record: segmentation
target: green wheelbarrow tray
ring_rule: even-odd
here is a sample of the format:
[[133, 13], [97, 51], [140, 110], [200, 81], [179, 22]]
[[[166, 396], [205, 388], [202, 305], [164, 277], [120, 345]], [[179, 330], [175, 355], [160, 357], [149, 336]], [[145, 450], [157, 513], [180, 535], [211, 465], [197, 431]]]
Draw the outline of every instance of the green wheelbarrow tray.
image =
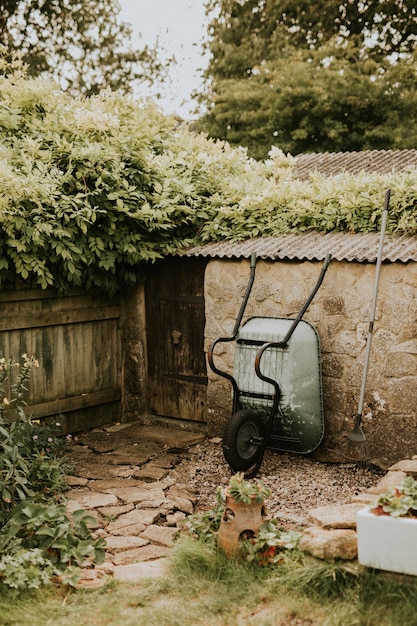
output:
[[[321, 369], [319, 337], [313, 326], [302, 319], [322, 282], [331, 259], [331, 254], [326, 255], [317, 282], [295, 319], [275, 317], [251, 317], [241, 328], [241, 323], [254, 279], [257, 255], [252, 254], [250, 279], [231, 336], [216, 338], [210, 345], [208, 351], [208, 362], [213, 372], [229, 381], [232, 387], [233, 408], [232, 415], [225, 428], [223, 439], [223, 451], [226, 460], [233, 471], [246, 471], [246, 477], [254, 477], [260, 468], [266, 448], [303, 454], [310, 453], [318, 447], [324, 434]], [[214, 350], [219, 343], [234, 342], [234, 375], [218, 368], [214, 361]]]
[[276, 382], [279, 387], [279, 400], [273, 415], [271, 413], [276, 395], [276, 390], [272, 384], [259, 378], [253, 365], [260, 348], [269, 342], [280, 343], [286, 335], [295, 321], [287, 318], [251, 317], [240, 329], [236, 339], [234, 363], [234, 377], [237, 383], [238, 395], [235, 406], [239, 410], [248, 410], [258, 417], [264, 425], [263, 431], [270, 419], [267, 447], [275, 450], [305, 454], [312, 452], [319, 446], [324, 434], [324, 426], [320, 348], [320, 341], [316, 330], [310, 323], [302, 320], [298, 322], [287, 344], [282, 347], [271, 346], [263, 351], [261, 367], [263, 376]]

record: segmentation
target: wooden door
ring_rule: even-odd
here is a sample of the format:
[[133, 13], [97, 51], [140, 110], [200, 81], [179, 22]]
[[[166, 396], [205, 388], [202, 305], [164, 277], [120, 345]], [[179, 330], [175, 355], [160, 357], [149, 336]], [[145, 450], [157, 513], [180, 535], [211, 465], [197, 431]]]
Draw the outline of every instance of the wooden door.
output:
[[207, 260], [195, 258], [168, 258], [155, 264], [152, 268], [146, 286], [147, 353], [148, 357], [148, 409], [152, 414], [202, 422], [206, 421], [207, 374], [204, 346], [205, 309], [204, 304], [204, 272]]

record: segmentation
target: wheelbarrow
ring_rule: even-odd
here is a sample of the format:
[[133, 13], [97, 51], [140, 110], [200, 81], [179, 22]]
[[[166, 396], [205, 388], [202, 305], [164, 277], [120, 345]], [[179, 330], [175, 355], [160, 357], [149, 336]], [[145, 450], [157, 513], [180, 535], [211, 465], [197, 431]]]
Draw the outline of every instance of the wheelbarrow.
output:
[[[247, 479], [255, 476], [259, 471], [266, 448], [281, 451], [308, 454], [318, 447], [324, 435], [321, 365], [319, 336], [314, 326], [302, 318], [322, 283], [332, 255], [326, 255], [317, 282], [295, 319], [279, 317], [251, 317], [240, 327], [255, 277], [256, 254], [252, 253], [250, 277], [231, 337], [220, 337], [212, 342], [208, 351], [208, 362], [213, 372], [230, 381], [232, 388], [232, 417], [227, 423], [223, 437], [223, 451], [225, 459], [234, 472], [245, 471]], [[218, 343], [235, 342], [233, 374], [220, 370], [214, 363], [214, 352]]]

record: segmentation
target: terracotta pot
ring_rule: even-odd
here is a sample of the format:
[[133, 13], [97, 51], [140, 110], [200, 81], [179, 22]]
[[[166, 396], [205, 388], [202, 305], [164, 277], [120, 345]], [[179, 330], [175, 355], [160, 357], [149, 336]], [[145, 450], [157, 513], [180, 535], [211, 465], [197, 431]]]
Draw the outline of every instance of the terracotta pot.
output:
[[237, 502], [230, 494], [229, 488], [225, 488], [225, 508], [218, 532], [217, 541], [217, 545], [229, 556], [236, 555], [239, 551], [239, 542], [243, 539], [247, 539], [256, 535], [261, 525], [266, 522], [269, 518], [265, 508], [264, 502], [258, 503], [255, 496], [253, 496], [250, 503]]

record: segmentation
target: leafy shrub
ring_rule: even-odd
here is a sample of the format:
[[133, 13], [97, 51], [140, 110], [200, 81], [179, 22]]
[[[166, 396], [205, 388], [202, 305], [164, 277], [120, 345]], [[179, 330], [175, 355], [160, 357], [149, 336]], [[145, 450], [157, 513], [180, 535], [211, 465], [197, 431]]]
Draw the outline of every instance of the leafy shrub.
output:
[[[31, 369], [39, 366], [36, 358], [23, 355], [21, 366], [11, 359], [0, 358], [0, 392], [1, 396], [0, 415], [0, 523], [4, 523], [13, 508], [20, 502], [28, 498], [44, 498], [61, 493], [66, 489], [65, 474], [70, 468], [68, 461], [58, 455], [63, 445], [63, 438], [58, 436], [57, 425], [51, 427], [32, 421], [26, 416], [24, 396], [29, 381]], [[14, 370], [18, 370], [15, 383], [9, 380]], [[6, 395], [6, 386], [12, 395]]]
[[[0, 358], [0, 389], [1, 395], [0, 418], [0, 582], [4, 585], [18, 589], [39, 587], [57, 577], [69, 584], [75, 584], [80, 574], [80, 566], [87, 559], [97, 562], [103, 561], [105, 543], [103, 539], [94, 539], [88, 527], [96, 521], [83, 510], [76, 511], [69, 518], [64, 504], [58, 502], [66, 488], [65, 474], [69, 469], [69, 463], [59, 454], [63, 439], [57, 436], [58, 423], [53, 428], [31, 421], [25, 414], [23, 397], [29, 380], [31, 369], [37, 366], [36, 358], [23, 355], [21, 366], [11, 359]], [[19, 367], [15, 383], [10, 385], [10, 398], [4, 392], [11, 372]]]
[[75, 99], [43, 80], [28, 79], [19, 65], [10, 66], [0, 57], [0, 283], [14, 281], [16, 277], [32, 281], [43, 288], [55, 287], [62, 291], [75, 286], [96, 286], [110, 293], [142, 280], [148, 263], [192, 244], [228, 239], [236, 241], [253, 237], [312, 230], [363, 232], [378, 230], [384, 191], [392, 188], [388, 232], [416, 233], [417, 174], [415, 170], [393, 175], [342, 175], [329, 179], [314, 174], [307, 182], [294, 177], [294, 159], [274, 147], [267, 162], [258, 162], [249, 158], [244, 149], [233, 149], [226, 143], [211, 140], [164, 116], [155, 106], [107, 92], [95, 97]]

